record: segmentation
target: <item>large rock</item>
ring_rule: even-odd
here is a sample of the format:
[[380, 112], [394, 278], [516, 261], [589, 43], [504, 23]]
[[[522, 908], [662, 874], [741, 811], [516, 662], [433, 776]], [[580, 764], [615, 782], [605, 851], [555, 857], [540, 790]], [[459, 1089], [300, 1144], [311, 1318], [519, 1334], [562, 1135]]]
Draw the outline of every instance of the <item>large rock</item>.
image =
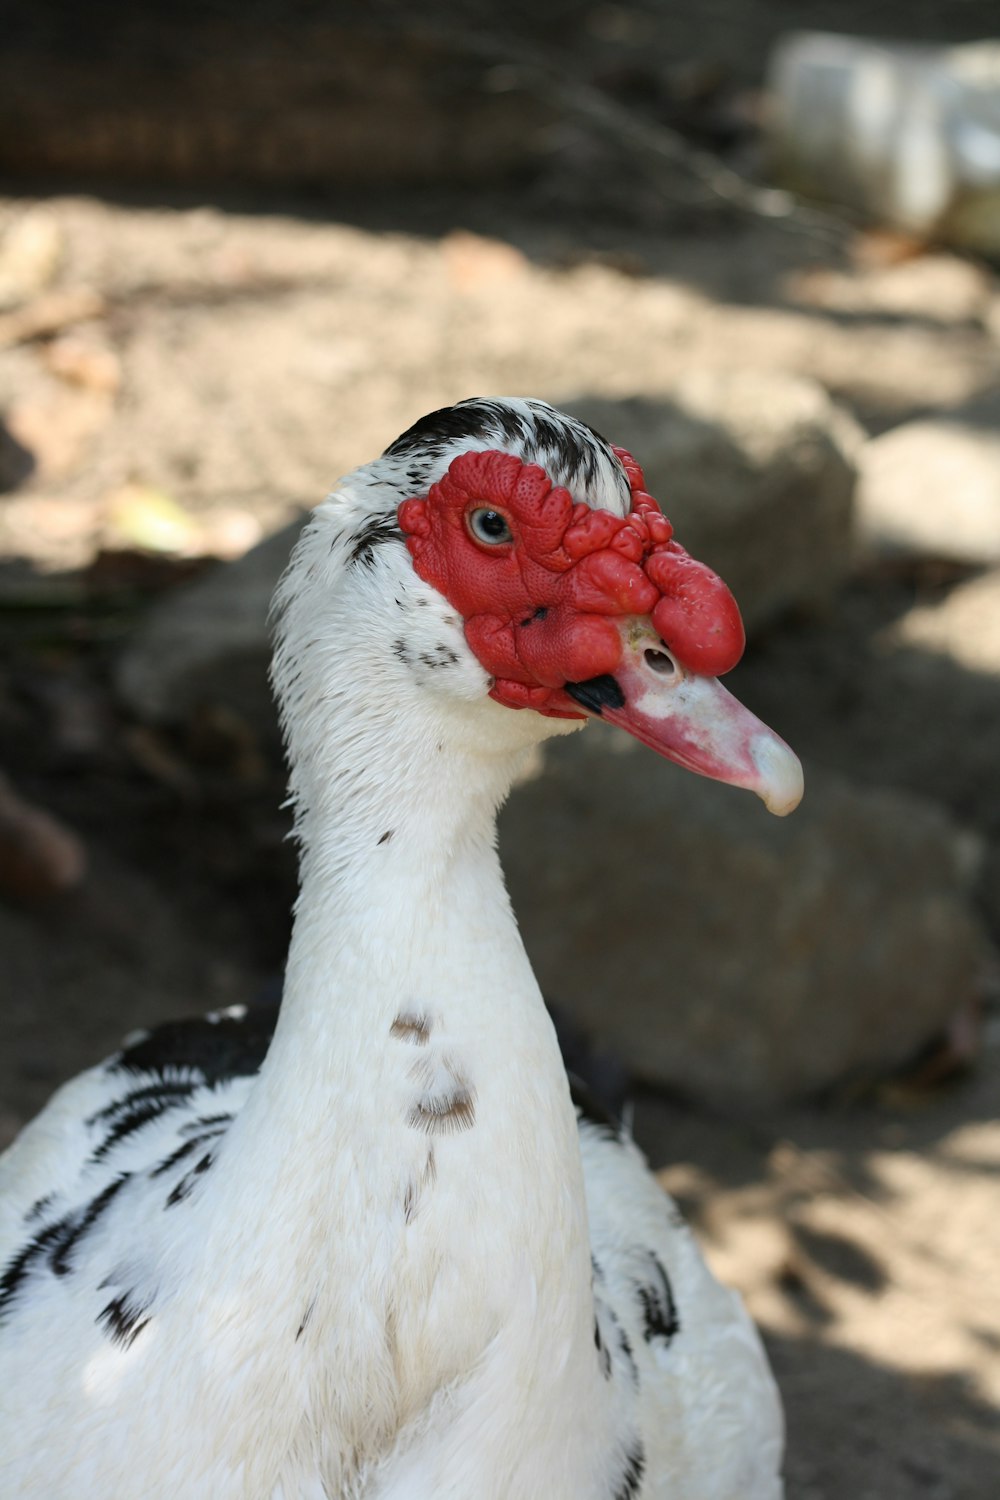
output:
[[[1000, 567], [961, 582], [943, 596], [911, 607], [883, 637], [883, 647], [898, 658], [910, 682], [927, 681], [926, 704], [945, 703], [948, 712], [936, 726], [926, 714], [923, 724], [915, 725], [911, 740], [922, 742], [919, 753], [927, 754], [924, 743], [937, 741], [936, 762], [929, 758], [928, 770], [937, 770], [934, 791], [961, 810], [961, 815], [987, 834], [990, 841], [976, 896], [994, 938], [1000, 937], [1000, 814], [996, 795], [1000, 750], [1000, 589]], [[934, 694], [935, 680], [943, 690]]]
[[543, 989], [624, 1056], [639, 1075], [729, 1108], [762, 1109], [851, 1079], [879, 1076], [908, 1060], [975, 995], [990, 952], [966, 894], [979, 861], [979, 847], [931, 803], [889, 791], [862, 791], [828, 773], [807, 770], [805, 802], [789, 820], [775, 821], [747, 794], [696, 779], [651, 759], [647, 752], [596, 727], [551, 748], [545, 773], [519, 788], [502, 820], [501, 845], [516, 911]]
[[116, 686], [123, 701], [139, 717], [154, 721], [180, 721], [203, 704], [225, 704], [265, 736], [276, 732], [276, 718], [267, 682], [269, 655], [268, 615], [272, 593], [302, 524], [299, 520], [268, 538], [237, 561], [221, 565], [154, 607], [117, 665]]
[[1000, 569], [994, 569], [957, 585], [945, 596], [931, 603], [916, 605], [903, 616], [888, 637], [893, 646], [911, 647], [949, 659], [968, 672], [983, 674], [995, 680], [994, 691], [1000, 691]]
[[793, 302], [854, 318], [890, 321], [914, 320], [948, 329], [967, 327], [992, 320], [994, 305], [994, 280], [985, 267], [955, 254], [928, 251], [916, 257], [887, 263], [876, 260], [866, 263], [860, 255], [848, 270], [829, 265], [810, 265], [786, 278]]
[[858, 492], [859, 529], [862, 540], [876, 551], [896, 552], [977, 563], [1000, 562], [1000, 436], [996, 430], [1000, 415], [1000, 394], [995, 393], [973, 405], [901, 425], [867, 444], [863, 457]]
[[679, 382], [670, 403], [643, 398], [621, 401], [593, 398], [567, 403], [573, 412], [635, 454], [643, 466], [650, 491], [660, 500], [682, 544], [717, 570], [733, 589], [750, 630], [795, 606], [811, 607], [830, 597], [850, 566], [853, 493], [861, 434], [851, 419], [812, 381], [776, 373], [743, 371], [724, 374], [700, 372]]

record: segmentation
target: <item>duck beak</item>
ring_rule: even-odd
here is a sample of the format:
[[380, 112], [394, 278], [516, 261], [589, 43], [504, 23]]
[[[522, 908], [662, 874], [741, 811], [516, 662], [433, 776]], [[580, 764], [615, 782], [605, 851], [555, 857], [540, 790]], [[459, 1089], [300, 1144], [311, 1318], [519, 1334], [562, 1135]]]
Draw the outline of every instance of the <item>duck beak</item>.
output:
[[564, 692], [588, 712], [618, 726], [662, 756], [695, 773], [755, 792], [774, 815], [783, 816], [794, 810], [803, 795], [803, 772], [798, 758], [785, 743], [723, 687], [718, 679], [691, 673], [665, 646], [648, 619], [633, 617], [621, 620], [622, 656], [614, 674], [566, 685]]

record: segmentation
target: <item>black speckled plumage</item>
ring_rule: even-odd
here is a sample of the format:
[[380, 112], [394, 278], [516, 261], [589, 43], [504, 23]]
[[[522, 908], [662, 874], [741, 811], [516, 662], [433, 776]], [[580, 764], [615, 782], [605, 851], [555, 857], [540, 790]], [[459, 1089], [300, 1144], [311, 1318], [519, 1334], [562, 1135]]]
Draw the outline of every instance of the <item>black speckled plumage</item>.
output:
[[373, 564], [376, 548], [389, 541], [401, 541], [403, 535], [394, 513], [386, 514], [381, 513], [370, 516], [367, 521], [350, 539], [350, 549], [349, 554], [351, 563], [369, 567]]
[[657, 1257], [650, 1253], [651, 1271], [648, 1279], [637, 1284], [636, 1293], [642, 1312], [644, 1338], [647, 1343], [660, 1340], [669, 1345], [680, 1330], [680, 1322], [671, 1284], [667, 1272]]
[[206, 1084], [213, 1086], [233, 1078], [252, 1075], [259, 1071], [273, 1033], [278, 1011], [278, 1003], [263, 1003], [218, 1013], [213, 1017], [201, 1017], [167, 1023], [157, 1027], [123, 1050], [110, 1065], [118, 1071], [136, 1075], [149, 1073], [167, 1079], [190, 1070]]
[[623, 502], [629, 502], [629, 483], [607, 440], [583, 421], [563, 413], [555, 413], [543, 403], [528, 399], [522, 408], [514, 408], [499, 399], [471, 398], [455, 405], [429, 413], [399, 436], [385, 451], [384, 457], [407, 461], [406, 481], [414, 494], [419, 494], [435, 461], [452, 445], [466, 441], [470, 447], [488, 448], [500, 444], [516, 448], [527, 463], [537, 463], [564, 483], [571, 479], [583, 492], [592, 487], [602, 466], [616, 475]]
[[112, 1342], [124, 1348], [130, 1347], [151, 1320], [145, 1315], [147, 1310], [132, 1291], [128, 1291], [111, 1300], [102, 1310], [97, 1320]]
[[637, 1438], [627, 1454], [621, 1478], [614, 1492], [614, 1500], [634, 1500], [640, 1491], [645, 1470], [645, 1454], [641, 1443]]

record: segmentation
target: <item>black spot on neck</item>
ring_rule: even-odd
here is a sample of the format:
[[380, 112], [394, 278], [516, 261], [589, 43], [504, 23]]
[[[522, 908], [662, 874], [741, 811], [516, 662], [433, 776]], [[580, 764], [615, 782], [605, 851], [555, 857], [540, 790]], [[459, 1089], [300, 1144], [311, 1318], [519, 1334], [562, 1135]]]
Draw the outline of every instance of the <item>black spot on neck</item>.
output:
[[565, 691], [576, 701], [599, 717], [605, 708], [620, 709], [625, 705], [625, 697], [616, 679], [611, 674], [603, 674], [582, 682], [565, 684]]
[[403, 534], [398, 524], [395, 512], [369, 516], [350, 540], [349, 563], [369, 567], [373, 566], [375, 549], [386, 542], [403, 540]]
[[443, 643], [439, 643], [433, 651], [420, 653], [418, 659], [423, 665], [430, 669], [434, 669], [456, 665], [459, 659], [457, 653]]
[[410, 1012], [397, 1015], [390, 1028], [390, 1035], [418, 1046], [427, 1046], [431, 1032], [431, 1023], [426, 1015]]
[[644, 1337], [647, 1344], [658, 1338], [669, 1344], [680, 1330], [680, 1322], [670, 1282], [666, 1271], [656, 1256], [651, 1255], [653, 1274], [648, 1282], [636, 1285], [636, 1293], [642, 1312]]
[[439, 1095], [426, 1095], [417, 1100], [407, 1115], [407, 1125], [433, 1135], [460, 1133], [473, 1127], [475, 1120], [475, 1102], [471, 1089], [457, 1080], [453, 1089]]
[[619, 1349], [628, 1365], [630, 1375], [633, 1383], [637, 1388], [639, 1381], [639, 1371], [631, 1342], [624, 1328], [615, 1320], [618, 1339]]
[[312, 1316], [315, 1304], [315, 1297], [308, 1305], [303, 1314], [295, 1336], [295, 1342], [299, 1340], [307, 1327]]
[[643, 1446], [640, 1440], [636, 1438], [626, 1455], [624, 1468], [614, 1493], [614, 1500], [633, 1500], [639, 1491], [645, 1471], [645, 1456]]
[[610, 1380], [612, 1375], [612, 1366], [610, 1353], [602, 1337], [598, 1320], [595, 1315], [594, 1324], [594, 1342], [602, 1375], [605, 1380]]
[[112, 1343], [124, 1348], [129, 1348], [141, 1332], [150, 1323], [150, 1318], [144, 1315], [148, 1309], [139, 1302], [134, 1291], [127, 1291], [106, 1305], [99, 1315], [97, 1321], [108, 1335]]

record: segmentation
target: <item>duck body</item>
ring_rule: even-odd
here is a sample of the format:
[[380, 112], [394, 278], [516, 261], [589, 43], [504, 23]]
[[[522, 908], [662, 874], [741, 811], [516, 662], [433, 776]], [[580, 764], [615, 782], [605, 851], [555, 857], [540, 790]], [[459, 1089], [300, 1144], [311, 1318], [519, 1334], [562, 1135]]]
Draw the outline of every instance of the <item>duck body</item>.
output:
[[595, 507], [625, 512], [629, 486], [603, 440], [537, 402], [468, 403], [435, 416], [343, 484], [307, 526], [280, 591], [274, 678], [287, 734], [302, 876], [281, 1010], [274, 1031], [257, 1010], [154, 1032], [64, 1087], [0, 1162], [0, 1494], [49, 1500], [174, 1500], [632, 1500], [778, 1500], [782, 1440], [780, 1407], [758, 1338], [737, 1299], [711, 1278], [689, 1233], [626, 1136], [575, 1109], [555, 1036], [517, 932], [495, 850], [495, 813], [524, 757], [542, 737], [580, 727], [559, 697], [542, 712], [513, 712], [469, 643], [469, 617], [415, 569], [395, 519], [402, 501], [427, 494], [469, 445], [540, 460]]

